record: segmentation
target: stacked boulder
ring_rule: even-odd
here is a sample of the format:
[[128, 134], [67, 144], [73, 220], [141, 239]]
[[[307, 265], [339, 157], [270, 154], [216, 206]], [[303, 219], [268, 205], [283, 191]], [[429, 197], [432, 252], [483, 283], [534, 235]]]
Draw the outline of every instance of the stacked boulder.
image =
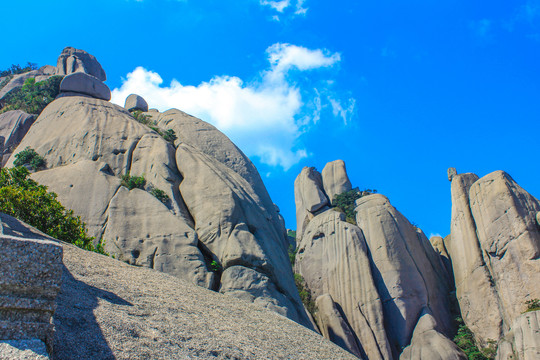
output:
[[537, 215], [540, 210], [540, 202], [517, 184], [510, 175], [502, 171], [496, 171], [481, 178], [472, 173], [458, 174], [454, 168], [449, 168], [448, 177], [451, 182], [452, 202], [451, 236], [445, 239], [444, 243], [452, 263], [457, 297], [465, 323], [474, 334], [479, 344], [484, 347], [493, 342], [498, 343], [498, 359], [537, 359], [540, 355], [540, 336], [538, 320], [539, 311], [527, 312], [527, 301], [540, 300], [540, 224], [537, 219]]
[[373, 359], [422, 359], [430, 358], [451, 359], [465, 359], [464, 355], [447, 336], [451, 330], [448, 296], [449, 288], [448, 275], [435, 251], [421, 230], [416, 228], [392, 206], [385, 196], [377, 194], [364, 196], [356, 201], [356, 225], [345, 221], [345, 215], [331, 208], [328, 191], [335, 192], [332, 196], [351, 189], [343, 161], [336, 161], [326, 165], [322, 175], [315, 168], [304, 168], [295, 181], [295, 188], [297, 219], [297, 251], [295, 271], [302, 276], [318, 307], [315, 317], [322, 333], [331, 340], [362, 358]]
[[[103, 240], [107, 252], [128, 263], [162, 271], [210, 289], [235, 296], [273, 310], [309, 327], [311, 323], [298, 295], [287, 253], [288, 241], [282, 220], [253, 164], [226, 136], [209, 124], [175, 109], [164, 112], [153, 111], [142, 113], [154, 122], [152, 129], [134, 119], [128, 110], [148, 110], [143, 98], [131, 97], [126, 103], [126, 109], [106, 101], [107, 96], [99, 96], [99, 89], [104, 73], [95, 58], [81, 56], [80, 51], [69, 48], [59, 60], [58, 70], [66, 76], [61, 86], [62, 94], [45, 108], [16, 149], [15, 154], [29, 146], [45, 158], [49, 169], [34, 173], [32, 177], [58, 194], [59, 201], [78, 215], [87, 224], [90, 235]], [[175, 130], [177, 141], [166, 141], [155, 128]], [[127, 182], [133, 176], [144, 177], [144, 185], [129, 189]], [[6, 165], [13, 165], [13, 155]]]
[[70, 47], [66, 47], [62, 52], [57, 61], [56, 74], [65, 76], [60, 85], [60, 96], [78, 96], [83, 95], [107, 101], [111, 100], [111, 93], [109, 88], [103, 83], [106, 79], [105, 72], [95, 57], [82, 50], [80, 50]]

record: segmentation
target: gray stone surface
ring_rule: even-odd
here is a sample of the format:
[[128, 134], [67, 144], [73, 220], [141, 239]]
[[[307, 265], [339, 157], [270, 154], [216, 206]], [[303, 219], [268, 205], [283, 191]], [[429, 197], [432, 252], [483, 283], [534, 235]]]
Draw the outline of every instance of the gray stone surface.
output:
[[46, 348], [46, 346], [44, 342], [38, 339], [32, 339], [28, 340], [0, 340], [0, 359], [13, 360], [48, 360], [49, 358]]
[[322, 179], [324, 190], [328, 197], [330, 202], [332, 202], [335, 195], [338, 195], [344, 192], [351, 190], [352, 186], [347, 174], [345, 164], [343, 160], [336, 160], [326, 164], [322, 171]]
[[4, 214], [0, 214], [0, 268], [0, 322], [0, 339], [19, 340], [36, 338], [46, 342], [50, 348], [52, 344], [53, 327], [51, 319], [55, 309], [55, 299], [60, 289], [62, 269], [62, 247], [56, 242], [33, 238], [20, 237], [9, 230], [11, 224], [17, 221]]
[[[177, 147], [176, 157], [177, 165], [183, 179], [180, 185], [180, 191], [187, 207], [194, 220], [195, 228], [200, 241], [209, 251], [214, 259], [220, 263], [224, 271], [221, 283], [221, 291], [227, 293], [229, 288], [237, 295], [242, 288], [247, 294], [241, 298], [250, 299], [254, 293], [264, 295], [257, 302], [265, 304], [275, 304], [271, 307], [286, 308], [287, 316], [296, 321], [309, 327], [311, 326], [297, 292], [287, 254], [288, 244], [283, 235], [283, 230], [279, 221], [266, 211], [267, 207], [253, 187], [245, 178], [220, 162], [188, 144], [182, 143]], [[228, 267], [243, 266], [259, 274], [237, 272], [235, 276], [226, 276]], [[261, 282], [268, 284], [266, 291], [261, 292], [259, 288]]]
[[478, 176], [472, 173], [453, 175], [451, 186], [452, 205], [451, 236], [445, 244], [451, 258], [454, 275], [457, 299], [459, 303], [464, 322], [474, 334], [476, 338], [482, 346], [486, 346], [489, 339], [497, 341], [502, 335], [502, 325], [503, 320], [499, 311], [499, 304], [498, 297], [488, 270], [482, 256], [482, 252], [477, 235], [476, 227], [469, 203], [469, 192], [471, 185], [478, 180]]
[[82, 72], [74, 72], [64, 77], [60, 85], [60, 93], [79, 93], [87, 95], [97, 99], [100, 99], [108, 101], [111, 99], [111, 92], [107, 85], [95, 77]]
[[317, 313], [316, 314], [317, 323], [323, 336], [339, 346], [349, 351], [360, 358], [362, 357], [362, 353], [356, 341], [354, 333], [348, 324], [345, 317], [340, 311], [338, 307], [329, 294], [324, 294], [316, 298]]
[[[356, 347], [366, 354], [369, 359], [392, 359], [392, 351], [384, 327], [383, 305], [374, 282], [374, 276], [371, 270], [367, 246], [361, 230], [356, 226], [345, 221], [343, 214], [330, 209], [312, 218], [307, 226], [298, 244], [295, 267], [295, 272], [302, 275], [313, 299], [325, 294], [329, 294], [340, 309], [344, 317], [358, 340]], [[350, 352], [355, 352], [355, 347], [349, 347]]]
[[4, 150], [0, 153], [7, 160], [12, 152], [26, 134], [36, 118], [36, 115], [31, 115], [19, 110], [13, 110], [0, 114], [0, 136], [4, 137]]
[[[356, 359], [352, 355], [326, 340], [319, 335], [275, 313], [231, 297], [207, 290], [166, 274], [145, 268], [135, 267], [105, 256], [85, 251], [68, 244], [62, 243], [64, 249], [62, 287], [57, 299], [57, 308], [54, 319], [56, 329], [54, 340], [54, 356], [55, 360], [92, 359], [140, 360], [145, 359], [235, 359]], [[4, 233], [54, 240], [21, 222], [15, 221], [8, 224], [4, 223]]]
[[412, 337], [411, 344], [404, 349], [399, 358], [401, 360], [467, 360], [467, 356], [462, 352], [454, 342], [440, 332], [435, 319], [429, 312], [429, 310], [424, 310], [417, 323]]
[[297, 238], [301, 238], [305, 228], [316, 212], [323, 210], [329, 205], [329, 201], [324, 191], [321, 174], [313, 167], [304, 167], [295, 180], [294, 186], [296, 211], [297, 230]]
[[451, 168], [453, 167], [449, 168], [448, 168], [447, 172], [448, 180], [451, 181], [452, 181], [454, 176], [457, 175], [457, 171], [456, 168]]
[[516, 183], [511, 176], [502, 171], [495, 171], [481, 178], [472, 185], [469, 191], [469, 201], [472, 214], [475, 222], [478, 239], [482, 252], [483, 260], [486, 264], [495, 287], [499, 301], [499, 307], [506, 326], [511, 326], [524, 310], [526, 299], [540, 299], [540, 229], [537, 224], [535, 217], [540, 208], [540, 203]]
[[148, 110], [148, 105], [144, 98], [136, 94], [130, 94], [126, 99], [125, 103], [124, 108], [129, 111], [139, 110], [145, 112], [149, 111]]
[[420, 232], [398, 211], [393, 207], [385, 196], [378, 194], [373, 194], [361, 198], [356, 201], [356, 220], [365, 237], [369, 249], [374, 270], [374, 280], [383, 303], [386, 329], [395, 352], [399, 354], [400, 350], [409, 344], [420, 315], [425, 308], [429, 308], [444, 335], [451, 329], [451, 320], [448, 299], [448, 286], [446, 272], [426, 237]]
[[106, 76], [105, 72], [95, 57], [83, 50], [76, 49], [71, 47], [64, 48], [57, 61], [56, 74], [61, 75], [68, 75], [77, 72], [85, 73], [93, 76], [102, 81], [106, 81]]

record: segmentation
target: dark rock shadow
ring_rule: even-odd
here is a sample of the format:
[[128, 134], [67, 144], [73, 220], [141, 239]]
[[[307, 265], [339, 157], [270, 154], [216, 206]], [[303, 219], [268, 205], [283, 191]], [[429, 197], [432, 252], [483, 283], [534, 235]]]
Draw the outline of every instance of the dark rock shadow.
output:
[[101, 360], [116, 359], [104, 336], [93, 312], [98, 307], [98, 299], [102, 299], [116, 305], [127, 306], [133, 306], [132, 304], [112, 293], [87, 284], [74, 278], [68, 269], [64, 265], [63, 270], [61, 290], [57, 298], [57, 307], [54, 317], [55, 332], [53, 349], [54, 349], [53, 359], [57, 360], [81, 359], [90, 359]]

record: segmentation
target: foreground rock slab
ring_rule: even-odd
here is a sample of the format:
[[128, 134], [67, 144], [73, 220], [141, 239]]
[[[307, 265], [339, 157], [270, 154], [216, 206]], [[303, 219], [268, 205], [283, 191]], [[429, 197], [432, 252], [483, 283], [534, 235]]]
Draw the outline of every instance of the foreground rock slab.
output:
[[[210, 291], [169, 275], [149, 269], [134, 267], [105, 256], [85, 251], [68, 244], [62, 243], [64, 250], [64, 268], [61, 291], [57, 300], [58, 305], [54, 320], [56, 329], [54, 343], [54, 360], [79, 359], [252, 359], [357, 359], [351, 355], [314, 332], [280, 315], [234, 298]], [[36, 230], [23, 223], [12, 224], [10, 231], [24, 236], [38, 237]]]

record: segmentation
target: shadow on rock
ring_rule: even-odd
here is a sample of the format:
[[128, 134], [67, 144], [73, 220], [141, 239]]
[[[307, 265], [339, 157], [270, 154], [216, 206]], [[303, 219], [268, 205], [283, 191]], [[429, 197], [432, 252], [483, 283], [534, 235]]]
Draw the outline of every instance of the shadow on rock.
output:
[[86, 284], [74, 278], [64, 265], [62, 280], [62, 287], [57, 299], [57, 307], [54, 317], [55, 330], [54, 343], [54, 358], [58, 360], [71, 359], [116, 359], [104, 336], [94, 314], [94, 310], [98, 307], [99, 299], [121, 306], [132, 306], [132, 304], [112, 293]]

